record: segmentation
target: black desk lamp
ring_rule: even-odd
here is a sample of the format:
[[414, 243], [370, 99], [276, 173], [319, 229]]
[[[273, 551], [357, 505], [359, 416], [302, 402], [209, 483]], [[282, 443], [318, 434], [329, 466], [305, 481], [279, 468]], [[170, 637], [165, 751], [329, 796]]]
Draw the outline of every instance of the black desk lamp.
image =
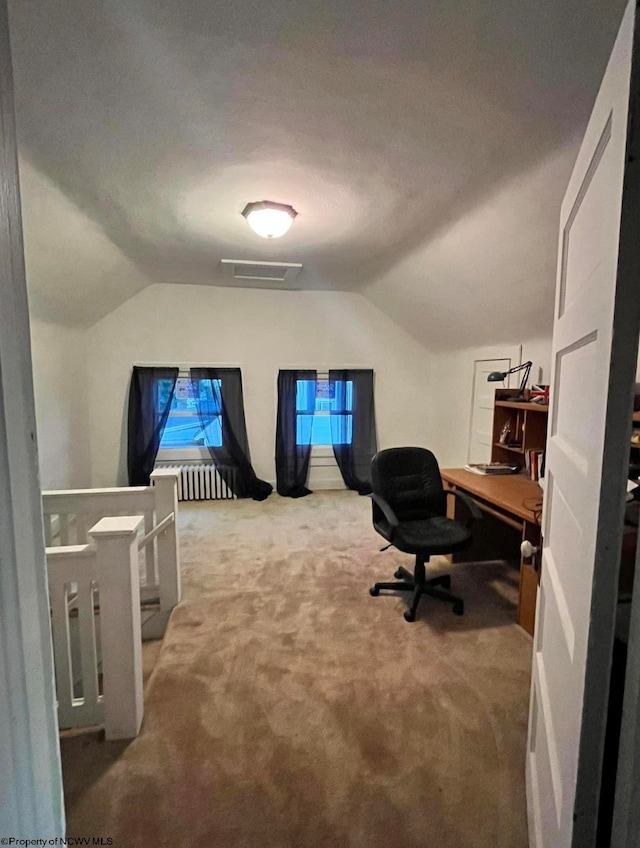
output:
[[503, 381], [509, 375], [524, 370], [524, 375], [521, 381], [517, 395], [513, 397], [509, 396], [505, 398], [512, 402], [526, 402], [524, 393], [532, 365], [532, 361], [528, 361], [505, 372], [501, 372], [495, 371], [488, 374], [487, 381], [491, 382]]

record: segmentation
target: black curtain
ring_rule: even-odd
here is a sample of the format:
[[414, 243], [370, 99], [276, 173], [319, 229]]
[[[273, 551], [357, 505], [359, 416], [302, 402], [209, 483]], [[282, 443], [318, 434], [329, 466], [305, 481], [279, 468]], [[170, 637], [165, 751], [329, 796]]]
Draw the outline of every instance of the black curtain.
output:
[[[266, 499], [274, 489], [269, 483], [258, 478], [251, 464], [244, 409], [241, 370], [237, 368], [191, 368], [190, 375], [199, 416], [205, 431], [217, 416], [221, 417], [222, 445], [206, 445], [216, 466], [235, 468], [234, 494], [239, 498], [252, 498], [259, 501]], [[201, 392], [201, 382], [208, 383], [209, 392]]]
[[[275, 456], [277, 485], [277, 491], [280, 495], [296, 498], [308, 495], [312, 492], [306, 487], [311, 451], [311, 426], [314, 415], [317, 374], [316, 370], [280, 370], [278, 376], [278, 397]], [[304, 381], [308, 384], [298, 397], [298, 381]]]
[[[128, 444], [127, 459], [129, 486], [145, 486], [150, 484], [150, 478], [175, 392], [178, 368], [155, 368], [134, 366], [130, 386], [128, 412]], [[160, 381], [164, 381], [170, 385], [160, 387]]]
[[371, 493], [371, 461], [377, 450], [377, 446], [373, 384], [373, 371], [369, 369], [338, 369], [329, 371], [329, 381], [334, 384], [335, 402], [330, 411], [332, 444], [335, 457], [346, 486], [362, 495]]

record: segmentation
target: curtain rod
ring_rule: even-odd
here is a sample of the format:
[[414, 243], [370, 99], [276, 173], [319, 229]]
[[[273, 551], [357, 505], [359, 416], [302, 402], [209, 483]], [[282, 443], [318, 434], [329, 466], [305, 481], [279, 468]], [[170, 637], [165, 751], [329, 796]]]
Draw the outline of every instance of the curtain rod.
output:
[[221, 363], [219, 362], [215, 364], [211, 363], [193, 362], [163, 362], [134, 362], [132, 367], [155, 367], [174, 368], [176, 367], [182, 370], [192, 368], [237, 368], [242, 367], [235, 363]]
[[295, 365], [280, 365], [277, 367], [281, 370], [315, 370], [319, 373], [327, 373], [331, 370], [376, 370], [370, 365], [334, 365], [330, 366], [304, 365], [297, 364]]
[[[132, 366], [143, 367], [158, 367], [186, 369], [193, 367], [196, 368], [242, 368], [236, 363], [225, 363], [179, 362], [162, 362], [134, 362]], [[300, 364], [293, 365], [277, 365], [278, 370], [315, 370], [319, 373], [327, 373], [331, 370], [349, 370], [347, 369], [376, 370], [370, 365], [354, 365], [354, 364], [335, 366], [324, 366]]]

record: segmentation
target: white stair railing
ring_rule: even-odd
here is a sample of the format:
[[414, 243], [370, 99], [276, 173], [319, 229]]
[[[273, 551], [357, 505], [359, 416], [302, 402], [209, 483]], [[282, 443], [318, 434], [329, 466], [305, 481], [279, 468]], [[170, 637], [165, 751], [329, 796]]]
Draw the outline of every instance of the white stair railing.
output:
[[142, 645], [138, 564], [138, 532], [143, 523], [143, 516], [103, 517], [88, 533], [95, 542], [99, 586], [102, 653], [102, 668], [105, 735], [107, 739], [125, 739], [137, 736], [142, 722], [143, 708]]
[[144, 515], [144, 538], [150, 542], [141, 547], [140, 592], [142, 601], [147, 603], [158, 599], [161, 610], [168, 612], [180, 601], [179, 543], [175, 522], [161, 534], [152, 535], [157, 524], [171, 514], [177, 515], [177, 486], [180, 473], [178, 469], [161, 468], [151, 472], [151, 486], [143, 487], [43, 491], [43, 508], [45, 527], [45, 540], [47, 547], [82, 545], [88, 542], [88, 530], [103, 517], [139, 514]]
[[[59, 726], [65, 728], [101, 724], [104, 719], [103, 700], [99, 690], [99, 661], [98, 646], [99, 636], [96, 632], [94, 610], [94, 597], [98, 579], [96, 551], [87, 545], [62, 547], [47, 550], [48, 583], [51, 614]], [[74, 625], [81, 632], [72, 633]]]
[[[158, 582], [160, 611], [168, 612], [179, 603], [181, 596], [181, 577], [179, 563], [179, 541], [177, 529], [178, 501], [177, 493], [179, 473], [177, 469], [160, 469], [153, 470], [151, 477], [155, 500], [155, 514], [156, 530], [151, 532], [156, 534]], [[159, 531], [161, 524], [164, 529]]]
[[[142, 647], [138, 558], [138, 534], [144, 520], [142, 515], [102, 518], [89, 532], [91, 544], [77, 546], [62, 546], [47, 549], [47, 558], [59, 723], [61, 728], [80, 727], [104, 723], [106, 739], [132, 738], [139, 733], [143, 712], [142, 689]], [[97, 604], [100, 611], [99, 653], [95, 611]], [[77, 622], [76, 639], [71, 631], [74, 618]], [[102, 679], [102, 693], [99, 685], [100, 671]]]
[[[177, 519], [177, 471], [162, 468], [152, 475], [153, 486], [126, 489], [79, 490], [43, 493], [45, 511], [50, 529], [56, 516], [57, 526], [48, 541], [69, 541], [70, 527], [86, 541], [81, 544], [47, 546], [47, 555], [59, 720], [61, 728], [105, 724], [106, 739], [132, 738], [139, 732], [143, 711], [142, 691], [141, 600], [154, 596], [161, 620], [159, 636], [163, 631], [171, 609], [181, 600]], [[140, 553], [155, 549], [157, 570], [140, 569]]]

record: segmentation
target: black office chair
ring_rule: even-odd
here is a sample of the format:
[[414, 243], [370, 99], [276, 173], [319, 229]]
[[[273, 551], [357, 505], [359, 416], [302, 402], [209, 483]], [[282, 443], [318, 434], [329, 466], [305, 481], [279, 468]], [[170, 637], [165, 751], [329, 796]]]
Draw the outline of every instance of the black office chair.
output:
[[[379, 451], [372, 460], [372, 493], [373, 523], [375, 530], [399, 550], [415, 555], [414, 575], [402, 566], [393, 574], [398, 582], [378, 582], [368, 591], [375, 597], [383, 590], [409, 591], [413, 592], [409, 610], [403, 614], [408, 622], [414, 621], [420, 598], [424, 594], [452, 603], [454, 614], [463, 615], [464, 601], [444, 590], [451, 588], [449, 574], [426, 580], [425, 564], [432, 555], [452, 553], [466, 549], [472, 540], [469, 528], [474, 520], [481, 518], [481, 512], [473, 500], [463, 493], [453, 490], [444, 490], [437, 461], [432, 452], [424, 448], [404, 447]], [[465, 503], [470, 516], [466, 524], [446, 517], [446, 495], [455, 496]]]

